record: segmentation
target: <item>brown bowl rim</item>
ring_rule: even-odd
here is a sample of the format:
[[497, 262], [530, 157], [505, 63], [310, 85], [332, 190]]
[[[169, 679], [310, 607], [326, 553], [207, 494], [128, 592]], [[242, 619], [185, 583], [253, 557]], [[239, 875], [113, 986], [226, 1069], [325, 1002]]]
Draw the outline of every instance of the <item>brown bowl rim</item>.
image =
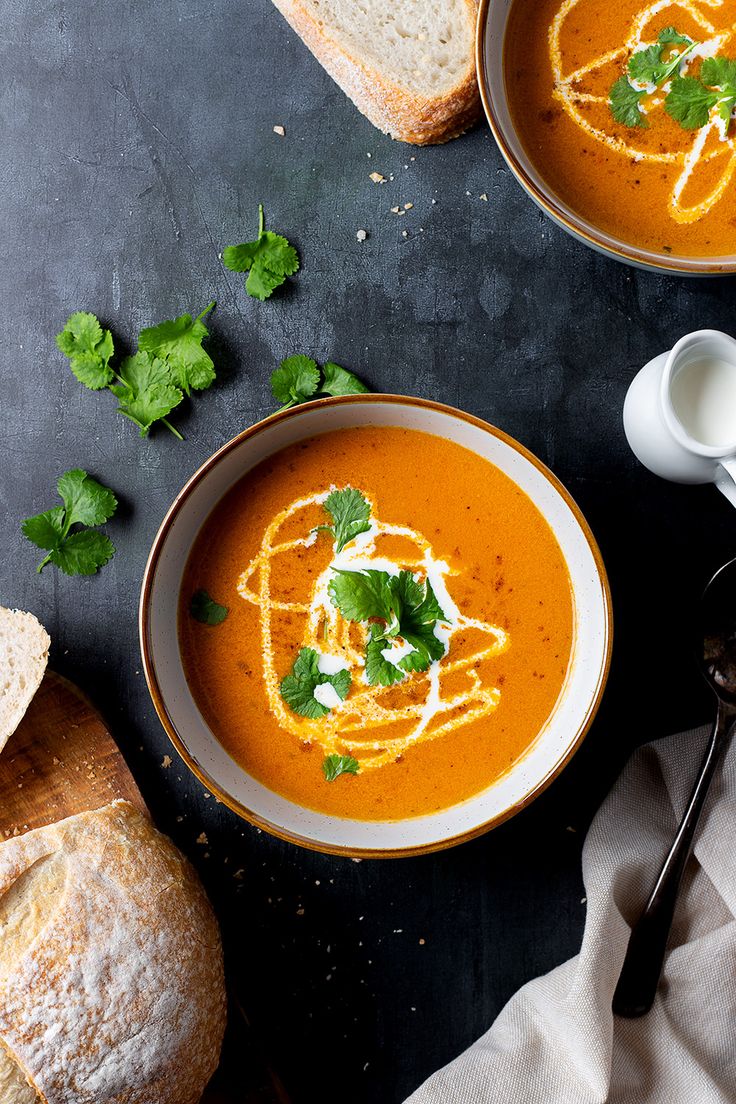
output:
[[557, 205], [552, 189], [542, 190], [530, 176], [524, 165], [507, 143], [503, 129], [496, 115], [486, 73], [485, 56], [489, 9], [494, 0], [480, 0], [476, 25], [475, 56], [477, 81], [485, 115], [496, 142], [505, 160], [524, 189], [552, 220], [562, 224], [569, 233], [610, 257], [636, 266], [671, 274], [683, 274], [707, 277], [733, 274], [736, 270], [736, 257], [722, 261], [717, 259], [676, 257], [642, 250], [619, 239], [603, 240], [603, 233]]
[[[613, 638], [613, 625], [611, 592], [600, 549], [580, 508], [568, 490], [547, 466], [517, 440], [484, 420], [449, 405], [417, 397], [377, 393], [335, 397], [317, 400], [270, 415], [242, 431], [215, 451], [189, 478], [168, 509], [154, 538], [144, 571], [139, 604], [139, 637], [144, 674], [155, 710], [172, 744], [189, 769], [216, 799], [252, 825], [284, 841], [318, 852], [353, 858], [389, 858], [412, 857], [446, 849], [479, 837], [515, 815], [530, 804], [556, 779], [582, 744], [598, 710], [610, 670]], [[282, 828], [253, 812], [222, 788], [198, 763], [179, 734], [169, 713], [158, 683], [148, 628], [152, 586], [161, 552], [174, 518], [192, 491], [228, 453], [272, 425], [309, 409], [346, 405], [369, 405], [378, 403], [414, 407], [445, 413], [489, 433], [523, 456], [551, 483], [569, 507], [582, 531], [593, 555], [606, 612], [604, 653], [595, 693], [579, 726], [565, 753], [552, 770], [513, 806], [471, 829], [448, 838], [421, 845], [386, 849], [360, 848], [318, 842]]]

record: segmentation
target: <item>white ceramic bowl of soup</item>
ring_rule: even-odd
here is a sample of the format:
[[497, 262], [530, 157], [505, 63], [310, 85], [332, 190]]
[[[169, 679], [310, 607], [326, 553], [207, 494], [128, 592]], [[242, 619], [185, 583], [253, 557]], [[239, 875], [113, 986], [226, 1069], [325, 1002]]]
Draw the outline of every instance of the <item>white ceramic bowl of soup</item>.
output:
[[[503, 157], [526, 193], [552, 220], [578, 241], [609, 257], [648, 271], [664, 271], [693, 276], [726, 275], [736, 271], [736, 256], [692, 256], [641, 248], [624, 239], [607, 232], [583, 217], [554, 191], [527, 153], [514, 124], [507, 91], [505, 67], [505, 43], [507, 24], [512, 4], [521, 0], [480, 0], [476, 40], [476, 64], [479, 88], [486, 117]], [[533, 5], [535, 0], [526, 0]]]
[[[554, 475], [520, 444], [483, 421], [449, 407], [414, 398], [380, 395], [362, 395], [316, 401], [275, 415], [251, 427], [222, 447], [190, 478], [172, 504], [155, 538], [145, 571], [140, 602], [140, 639], [146, 678], [156, 710], [177, 751], [210, 793], [251, 823], [282, 838], [310, 848], [354, 856], [400, 856], [444, 848], [476, 836], [514, 815], [546, 788], [574, 754], [593, 720], [605, 686], [611, 654], [612, 628], [610, 593], [600, 553], [580, 510]], [[500, 469], [523, 490], [549, 524], [569, 569], [574, 610], [573, 648], [566, 680], [550, 718], [524, 756], [490, 787], [463, 802], [429, 815], [400, 820], [355, 820], [324, 814], [301, 806], [260, 784], [227, 754], [202, 717], [187, 682], [178, 642], [177, 613], [182, 577], [196, 536], [216, 503], [253, 467], [289, 445], [328, 431], [364, 426], [398, 426], [440, 436], [467, 448]]]

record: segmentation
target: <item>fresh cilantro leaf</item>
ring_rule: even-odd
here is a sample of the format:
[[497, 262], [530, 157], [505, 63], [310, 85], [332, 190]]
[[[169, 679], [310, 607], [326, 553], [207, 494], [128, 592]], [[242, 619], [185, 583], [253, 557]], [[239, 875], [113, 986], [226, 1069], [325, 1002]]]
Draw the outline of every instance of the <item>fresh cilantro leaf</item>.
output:
[[615, 120], [628, 127], [640, 127], [645, 128], [650, 125], [640, 110], [640, 105], [645, 93], [633, 88], [626, 77], [622, 76], [614, 83], [609, 96], [609, 106]]
[[387, 623], [397, 621], [392, 614], [394, 607], [397, 603], [391, 582], [392, 577], [387, 572], [374, 569], [366, 569], [361, 571], [340, 570], [336, 571], [328, 586], [328, 592], [331, 600], [346, 620], [355, 621], [367, 621], [375, 617]]
[[119, 412], [139, 426], [141, 437], [146, 437], [153, 423], [169, 414], [183, 399], [182, 391], [171, 382], [170, 371], [165, 361], [142, 351], [124, 359], [117, 374], [119, 383], [110, 385], [110, 389], [120, 401]]
[[726, 131], [730, 123], [736, 103], [736, 60], [717, 56], [704, 59], [701, 67], [700, 78], [704, 84], [715, 88], [722, 94], [717, 101], [717, 112], [720, 118], [727, 124]]
[[333, 362], [326, 362], [322, 370], [323, 378], [320, 390], [326, 394], [333, 396], [367, 393], [369, 389], [355, 374]]
[[347, 773], [357, 775], [359, 772], [359, 761], [350, 756], [340, 756], [335, 753], [326, 757], [323, 762], [323, 772], [327, 781], [331, 782], [341, 775]]
[[86, 312], [76, 312], [69, 317], [63, 330], [56, 337], [57, 348], [69, 358], [71, 370], [78, 380], [91, 390], [98, 390], [107, 386], [113, 378], [113, 372], [109, 365], [114, 349], [112, 336], [109, 330], [103, 330], [98, 320], [93, 314]]
[[686, 35], [679, 33], [674, 26], [668, 26], [660, 31], [658, 37], [658, 42], [663, 45], [672, 45], [681, 44], [690, 46], [693, 45], [693, 40]]
[[210, 356], [202, 347], [202, 340], [210, 335], [202, 321], [215, 305], [213, 301], [195, 318], [186, 313], [171, 321], [165, 321], [156, 326], [145, 328], [139, 334], [138, 347], [140, 351], [147, 352], [167, 362], [171, 371], [172, 382], [188, 395], [192, 389], [201, 390], [208, 388], [215, 379], [214, 365]]
[[207, 591], [199, 588], [192, 596], [189, 607], [190, 615], [199, 622], [211, 626], [215, 626], [221, 624], [227, 616], [229, 611], [227, 607], [219, 604], [211, 598]]
[[21, 527], [26, 538], [49, 553], [38, 567], [39, 573], [47, 563], [52, 562], [68, 575], [93, 574], [111, 558], [115, 550], [111, 541], [103, 534], [88, 528], [70, 531], [73, 525], [100, 525], [112, 517], [118, 505], [114, 493], [100, 484], [81, 469], [74, 469], [61, 476], [56, 486], [64, 504], [24, 520]]
[[366, 646], [365, 676], [369, 684], [376, 685], [390, 686], [401, 681], [406, 677], [405, 670], [385, 658], [382, 653], [388, 646], [388, 641], [382, 637], [369, 640]]
[[663, 80], [668, 68], [668, 63], [662, 61], [663, 49], [661, 45], [653, 45], [634, 54], [630, 59], [628, 65], [628, 71], [629, 79], [640, 84], [657, 85]]
[[350, 486], [330, 493], [324, 503], [324, 508], [332, 517], [333, 525], [321, 527], [333, 534], [336, 553], [340, 553], [346, 545], [361, 533], [369, 531], [371, 527], [370, 519], [371, 507], [361, 492]]
[[115, 552], [114, 546], [107, 536], [95, 530], [85, 529], [70, 534], [48, 555], [48, 560], [68, 575], [92, 575], [109, 561]]
[[318, 666], [319, 656], [315, 650], [302, 647], [295, 661], [291, 673], [284, 678], [280, 687], [282, 698], [293, 711], [302, 716], [312, 719], [317, 719], [327, 716], [331, 710], [316, 699], [314, 692], [317, 687], [328, 683], [333, 686], [341, 700], [345, 699], [349, 691], [351, 683], [350, 671], [342, 670], [333, 675], [327, 675], [320, 671]]
[[256, 241], [227, 247], [223, 250], [222, 259], [225, 267], [236, 272], [250, 272], [246, 281], [246, 290], [249, 295], [262, 301], [268, 298], [277, 287], [284, 283], [287, 277], [293, 275], [299, 268], [299, 258], [296, 250], [285, 237], [265, 230], [263, 206], [259, 204], [259, 233]]
[[57, 490], [64, 503], [66, 528], [73, 524], [80, 523], [89, 526], [101, 525], [113, 515], [117, 507], [117, 500], [112, 491], [97, 482], [81, 469], [73, 469], [61, 476], [57, 484]]
[[319, 370], [315, 361], [308, 357], [300, 355], [294, 355], [283, 360], [278, 368], [271, 375], [271, 386], [275, 398], [283, 404], [281, 409], [286, 409], [292, 406], [309, 400], [317, 390], [319, 385]]
[[672, 81], [670, 90], [665, 100], [665, 111], [686, 129], [697, 129], [707, 124], [711, 109], [718, 101], [718, 94], [704, 87], [700, 80], [690, 77], [676, 77]]

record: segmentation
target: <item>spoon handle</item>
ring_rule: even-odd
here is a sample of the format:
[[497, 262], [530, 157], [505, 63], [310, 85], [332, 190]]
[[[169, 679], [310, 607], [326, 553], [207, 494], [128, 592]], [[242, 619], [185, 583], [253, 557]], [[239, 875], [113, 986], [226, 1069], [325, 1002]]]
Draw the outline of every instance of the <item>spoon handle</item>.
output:
[[664, 862], [643, 912], [632, 930], [624, 962], [612, 1003], [613, 1012], [621, 1017], [634, 1018], [646, 1014], [652, 1006], [661, 972], [681, 879], [692, 846], [694, 834], [717, 763], [736, 720], [736, 707], [720, 701], [716, 721], [686, 810], [669, 853]]

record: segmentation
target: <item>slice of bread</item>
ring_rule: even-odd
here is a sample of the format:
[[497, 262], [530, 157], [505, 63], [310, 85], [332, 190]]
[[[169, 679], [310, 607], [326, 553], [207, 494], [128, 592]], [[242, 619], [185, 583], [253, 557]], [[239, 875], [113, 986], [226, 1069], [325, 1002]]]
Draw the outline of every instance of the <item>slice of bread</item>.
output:
[[19, 724], [42, 680], [47, 666], [50, 639], [45, 629], [32, 614], [0, 607], [0, 751]]
[[420, 145], [444, 142], [460, 134], [476, 121], [481, 111], [475, 71], [474, 49], [477, 0], [273, 0], [279, 10], [332, 77], [373, 124], [396, 139]]

